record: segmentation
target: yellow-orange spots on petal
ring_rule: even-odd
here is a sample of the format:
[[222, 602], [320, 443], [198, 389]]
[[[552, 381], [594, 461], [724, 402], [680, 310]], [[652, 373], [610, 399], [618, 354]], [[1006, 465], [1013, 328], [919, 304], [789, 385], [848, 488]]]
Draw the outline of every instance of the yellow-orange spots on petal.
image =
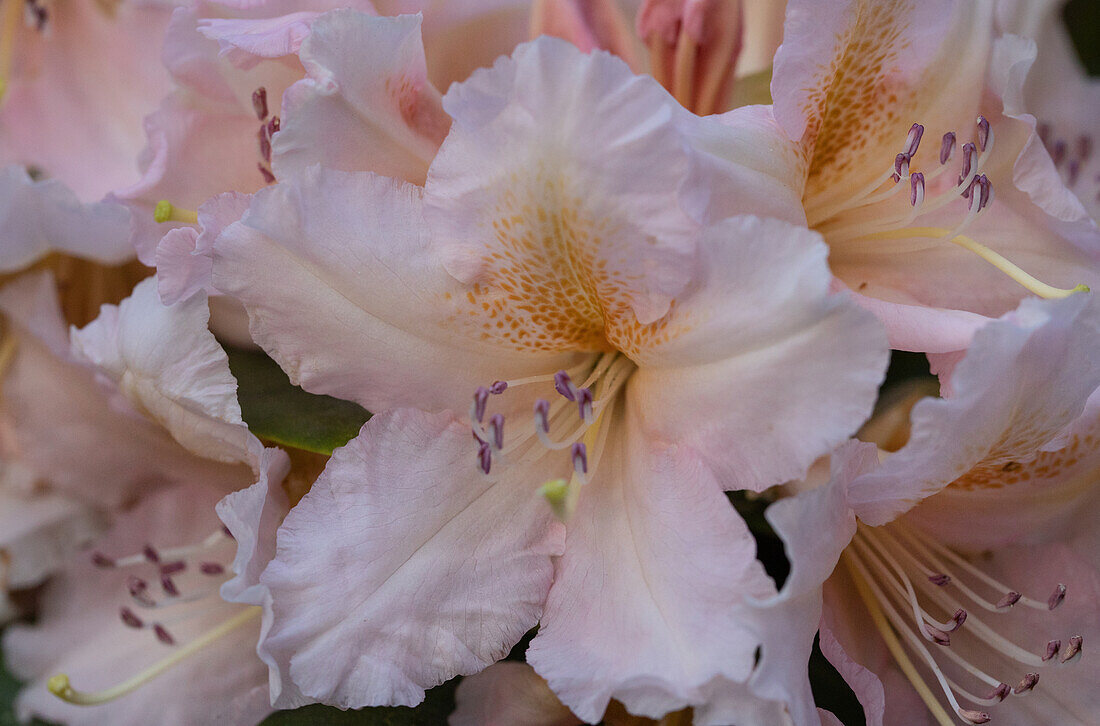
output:
[[906, 27], [902, 20], [912, 5], [911, 0], [865, 0], [859, 3], [856, 18], [836, 44], [838, 51], [834, 57], [821, 64], [815, 83], [816, 90], [807, 98], [804, 109], [809, 121], [803, 140], [810, 158], [806, 197], [812, 196], [818, 184], [826, 185], [869, 159], [882, 157], [884, 150], [870, 145], [893, 140], [883, 138], [882, 129], [892, 129], [905, 124], [915, 111], [914, 94], [907, 93], [894, 72], [899, 56], [909, 45], [905, 35]]
[[513, 174], [510, 187], [501, 195], [486, 227], [491, 239], [481, 254], [482, 272], [466, 294], [466, 303], [459, 311], [475, 318], [480, 322], [479, 338], [522, 350], [607, 352], [617, 350], [629, 353], [641, 345], [656, 342], [669, 332], [665, 320], [643, 326], [636, 321], [629, 294], [644, 283], [640, 267], [627, 257], [637, 250], [617, 249], [607, 242], [620, 232], [612, 222], [592, 215], [583, 198], [569, 191], [562, 178], [538, 170], [528, 182]]
[[1064, 447], [1055, 451], [1042, 451], [1025, 461], [997, 457], [981, 462], [949, 485], [958, 491], [975, 491], [998, 490], [1030, 484], [1038, 486], [1047, 481], [1060, 480], [1073, 473], [1073, 469], [1079, 464], [1084, 456], [1098, 445], [1097, 435], [1091, 433], [1073, 435], [1068, 438]]

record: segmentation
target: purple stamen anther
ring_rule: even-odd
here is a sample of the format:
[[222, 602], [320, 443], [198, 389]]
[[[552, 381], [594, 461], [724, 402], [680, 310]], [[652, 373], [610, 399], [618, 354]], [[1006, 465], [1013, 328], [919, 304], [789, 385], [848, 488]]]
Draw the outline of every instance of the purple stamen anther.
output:
[[199, 566], [200, 572], [205, 575], [211, 575], [211, 576], [223, 574], [225, 570], [221, 564], [209, 562], [202, 562]]
[[490, 445], [487, 443], [483, 443], [479, 446], [478, 455], [478, 466], [485, 475], [490, 473], [492, 458]]
[[968, 142], [962, 146], [962, 165], [960, 179], [959, 183], [961, 183], [970, 175], [977, 153], [977, 149], [973, 143]]
[[166, 594], [172, 597], [178, 597], [180, 593], [173, 580], [168, 576], [161, 576], [161, 587]]
[[953, 617], [954, 625], [949, 632], [955, 632], [964, 624], [968, 616], [967, 610], [959, 608], [955, 613]]
[[274, 174], [268, 169], [264, 166], [262, 162], [257, 162], [257, 167], [266, 184], [270, 184], [275, 182], [276, 178]]
[[260, 153], [264, 161], [270, 163], [272, 150], [270, 140], [268, 133], [268, 129], [266, 124], [261, 124], [257, 134]]
[[1067, 589], [1066, 585], [1059, 583], [1048, 599], [1048, 610], [1055, 610], [1064, 600], [1066, 595]]
[[1083, 647], [1083, 637], [1079, 635], [1075, 635], [1069, 639], [1068, 643], [1060, 659], [1060, 663], [1066, 663], [1080, 655]]
[[474, 415], [477, 422], [482, 422], [485, 416], [488, 399], [490, 392], [488, 388], [481, 386], [476, 389], [473, 399], [474, 401]]
[[269, 137], [273, 135], [280, 130], [281, 126], [281, 122], [279, 116], [273, 116], [268, 123], [267, 129]]
[[585, 420], [592, 416], [593, 410], [593, 396], [590, 389], [586, 387], [578, 390], [577, 395], [577, 400], [579, 416]]
[[501, 394], [508, 389], [508, 383], [505, 381], [497, 380], [492, 383], [489, 387], [490, 393], [497, 395]]
[[928, 580], [934, 584], [941, 587], [945, 586], [950, 583], [951, 579], [948, 575], [944, 574], [935, 574], [928, 577]]
[[924, 126], [918, 123], [914, 123], [911, 127], [907, 136], [905, 153], [911, 158], [916, 154], [919, 145], [924, 132]]
[[545, 433], [549, 433], [549, 421], [548, 417], [549, 413], [550, 405], [548, 401], [544, 399], [538, 399], [535, 404], [534, 409], [536, 425], [538, 429]]
[[925, 192], [925, 181], [923, 173], [918, 172], [911, 175], [911, 206], [916, 207], [923, 203]]
[[894, 175], [900, 179], [908, 176], [909, 170], [909, 164], [911, 160], [909, 155], [905, 153], [900, 153], [896, 155], [894, 165]]
[[941, 148], [939, 156], [939, 161], [941, 165], [946, 164], [953, 156], [956, 146], [956, 136], [954, 132], [948, 132], [944, 134], [941, 144]]
[[979, 115], [976, 121], [977, 129], [978, 145], [982, 151], [986, 150], [990, 133], [990, 125], [988, 120], [984, 116]]
[[152, 546], [147, 544], [143, 548], [142, 552], [145, 558], [150, 562], [156, 564], [160, 562], [160, 558], [158, 553]]
[[997, 602], [996, 607], [999, 609], [1009, 608], [1016, 604], [1021, 598], [1021, 594], [1015, 591], [1009, 591]]
[[1050, 151], [1051, 156], [1055, 166], [1059, 166], [1065, 160], [1067, 153], [1067, 146], [1064, 140], [1057, 140], [1053, 145]]
[[142, 579], [136, 576], [131, 575], [127, 581], [127, 586], [131, 596], [146, 591], [149, 585]]
[[252, 95], [252, 102], [254, 110], [258, 119], [262, 121], [266, 119], [268, 115], [267, 93], [266, 88], [261, 86], [254, 91]]
[[492, 436], [492, 444], [498, 450], [503, 449], [504, 435], [504, 416], [501, 414], [495, 414], [490, 418], [489, 429]]
[[1013, 694], [1020, 695], [1033, 689], [1039, 681], [1039, 674], [1035, 673], [1027, 673], [1017, 686], [1013, 690]]
[[168, 631], [159, 623], [154, 625], [153, 629], [156, 636], [159, 641], [167, 645], [174, 645], [175, 641]]
[[577, 442], [572, 445], [571, 451], [574, 470], [579, 473], [587, 474], [588, 468], [586, 446], [581, 442]]
[[92, 563], [97, 567], [106, 569], [107, 568], [114, 568], [116, 565], [115, 560], [97, 551], [92, 553], [91, 558]]
[[987, 713], [974, 710], [964, 709], [959, 709], [957, 712], [960, 717], [972, 724], [984, 724], [989, 722], [992, 718]]
[[986, 700], [991, 700], [1004, 701], [1011, 692], [1011, 687], [1007, 684], [1002, 682], [986, 696]]
[[1078, 159], [1074, 159], [1069, 162], [1067, 169], [1067, 182], [1069, 186], [1074, 186], [1078, 179], [1080, 171], [1080, 163]]
[[569, 401], [575, 401], [574, 389], [570, 377], [566, 371], [561, 370], [556, 373], [554, 378], [555, 386], [555, 390]]
[[926, 624], [925, 627], [926, 632], [931, 636], [933, 642], [942, 646], [950, 646], [951, 643], [950, 636], [947, 632]]
[[129, 627], [139, 629], [143, 627], [143, 621], [130, 609], [124, 606], [119, 610], [120, 617], [123, 623]]
[[159, 570], [161, 575], [166, 575], [164, 576], [175, 574], [186, 569], [186, 563], [183, 561], [176, 561], [161, 566]]
[[1061, 641], [1056, 639], [1048, 642], [1046, 647], [1046, 651], [1042, 657], [1043, 662], [1049, 661], [1057, 655], [1061, 647]]

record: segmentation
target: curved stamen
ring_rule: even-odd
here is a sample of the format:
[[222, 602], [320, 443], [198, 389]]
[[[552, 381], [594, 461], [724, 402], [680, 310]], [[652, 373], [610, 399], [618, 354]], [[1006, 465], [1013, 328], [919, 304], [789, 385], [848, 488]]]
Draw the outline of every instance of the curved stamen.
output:
[[175, 651], [169, 656], [138, 674], [113, 687], [95, 692], [84, 692], [72, 688], [68, 675], [60, 674], [52, 676], [47, 683], [48, 690], [56, 696], [67, 702], [79, 705], [98, 705], [118, 698], [131, 692], [192, 655], [199, 652], [222, 637], [251, 621], [262, 613], [262, 607], [250, 606], [237, 615], [227, 620]]
[[[1052, 286], [1037, 279], [998, 253], [964, 235], [956, 235], [947, 240], [974, 253], [1012, 279], [1033, 294], [1047, 299], [1064, 298], [1076, 293], [1091, 291], [1087, 285], [1079, 284], [1072, 288], [1060, 288]], [[875, 239], [901, 239], [919, 237], [938, 239], [948, 238], [953, 232], [944, 228], [928, 227], [912, 227], [904, 229], [878, 232], [867, 237]]]

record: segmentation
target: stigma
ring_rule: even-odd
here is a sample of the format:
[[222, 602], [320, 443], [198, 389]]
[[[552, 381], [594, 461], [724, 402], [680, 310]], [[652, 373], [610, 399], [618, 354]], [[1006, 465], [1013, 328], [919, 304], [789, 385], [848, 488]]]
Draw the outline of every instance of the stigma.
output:
[[[602, 453], [608, 430], [607, 409], [625, 385], [636, 364], [618, 352], [599, 355], [594, 365], [583, 366], [573, 371], [560, 370], [555, 373], [508, 381], [499, 380], [475, 390], [469, 410], [469, 420], [474, 441], [475, 465], [483, 475], [499, 474], [502, 468], [529, 463], [552, 452], [562, 452], [560, 473], [565, 476], [545, 480], [537, 490], [560, 520], [567, 520], [574, 510], [580, 490], [591, 478]], [[503, 396], [523, 386], [541, 386], [548, 395], [535, 399], [531, 423], [505, 438], [505, 415], [488, 411], [493, 398]]]
[[[1076, 633], [1048, 639], [1042, 647], [1030, 651], [997, 632], [998, 620], [1021, 608], [1051, 613], [1065, 601], [1068, 586], [1057, 582], [1047, 597], [1035, 599], [997, 580], [964, 557], [901, 521], [881, 527], [861, 526], [842, 557], [875, 626], [896, 661], [941, 726], [954, 724], [935, 692], [936, 686], [957, 718], [968, 724], [985, 724], [993, 720], [990, 710], [1007, 699], [1023, 696], [1040, 686], [1040, 673], [1044, 667], [1069, 665], [1080, 659], [1084, 640]], [[931, 685], [914, 666], [914, 658], [932, 673], [935, 684]], [[965, 640], [966, 658], [953, 646], [956, 639]]]
[[[893, 241], [924, 239], [945, 241], [976, 255], [1033, 294], [1043, 298], [1061, 298], [1088, 290], [1082, 283], [1071, 288], [1059, 288], [1039, 280], [999, 253], [966, 234], [971, 225], [988, 211], [996, 198], [993, 183], [983, 171], [995, 147], [995, 129], [985, 116], [977, 116], [973, 131], [973, 140], [959, 145], [956, 131], [945, 132], [934, 152], [934, 162], [919, 162], [923, 171], [915, 171], [925, 129], [919, 122], [912, 124], [899, 150], [873, 183], [838, 201], [807, 204], [806, 211], [810, 226], [823, 234], [832, 248], [839, 245], [856, 246], [871, 250]], [[952, 204], [966, 209], [952, 226], [917, 224], [919, 220]], [[933, 182], [953, 169], [957, 171], [953, 183]], [[935, 222], [943, 221], [944, 214], [935, 214]]]

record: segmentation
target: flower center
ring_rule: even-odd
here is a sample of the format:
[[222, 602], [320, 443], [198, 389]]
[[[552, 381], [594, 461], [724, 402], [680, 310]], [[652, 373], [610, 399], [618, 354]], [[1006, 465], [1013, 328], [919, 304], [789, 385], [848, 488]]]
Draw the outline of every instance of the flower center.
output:
[[[552, 374], [508, 381], [497, 381], [487, 387], [479, 387], [474, 394], [469, 416], [477, 453], [476, 465], [485, 475], [489, 475], [495, 461], [500, 465], [524, 465], [541, 458], [548, 452], [569, 450], [569, 467], [562, 467], [568, 478], [552, 479], [543, 484], [539, 491], [553, 508], [555, 515], [564, 521], [572, 514], [581, 488], [590, 480], [602, 455], [609, 428], [605, 414], [637, 366], [619, 352], [600, 355], [590, 370], [580, 367], [571, 374], [564, 369]], [[552, 386], [555, 395], [535, 400], [532, 429], [506, 442], [504, 433], [505, 417], [500, 412], [487, 417], [490, 398], [527, 385]], [[578, 386], [573, 378], [583, 376], [583, 384]]]
[[[994, 626], [972, 613], [984, 610], [996, 617], [1006, 616], [1014, 607], [1053, 612], [1064, 600], [1068, 588], [1059, 583], [1046, 600], [1032, 599], [1003, 584], [954, 551], [901, 521], [875, 528], [861, 525], [842, 559], [889, 650], [941, 726], [950, 726], [953, 722], [909, 656], [914, 654], [931, 672], [952, 710], [967, 724], [985, 724], [992, 717], [980, 708], [995, 706], [1010, 696], [1023, 696], [1038, 685], [1040, 668], [1076, 662], [1082, 653], [1083, 639], [1080, 635], [1048, 641], [1039, 655], [1022, 647], [997, 632]], [[1000, 679], [974, 664], [981, 663], [990, 670], [1000, 667], [1024, 670]], [[957, 631], [959, 644], [970, 657], [966, 657], [951, 643]], [[965, 708], [961, 701], [978, 708]]]
[[[962, 145], [959, 172], [954, 184], [933, 183], [950, 168], [948, 163], [957, 156], [957, 135], [951, 130], [942, 136], [937, 165], [924, 165], [929, 171], [911, 171], [925, 130], [921, 124], [914, 123], [909, 130], [904, 145], [891, 164], [873, 183], [838, 201], [808, 202], [806, 212], [809, 226], [823, 234], [830, 246], [864, 247], [882, 251], [889, 249], [883, 244], [893, 241], [899, 251], [910, 248], [914, 239], [945, 240], [977, 255], [1034, 294], [1046, 298], [1058, 298], [1089, 290], [1086, 285], [1079, 285], [1070, 289], [1057, 288], [1040, 281], [995, 251], [962, 233], [991, 206], [994, 198], [993, 185], [983, 171], [994, 149], [994, 129], [983, 115], [976, 119], [976, 140]], [[967, 211], [953, 228], [917, 225], [917, 219], [964, 199]], [[910, 204], [898, 203], [907, 190]]]
[[[119, 608], [120, 621], [128, 628], [150, 631], [150, 645], [154, 641], [176, 649], [170, 655], [116, 686], [97, 692], [84, 692], [73, 689], [66, 674], [55, 675], [48, 682], [49, 690], [63, 700], [79, 705], [93, 705], [110, 701], [125, 695], [258, 616], [262, 608], [236, 605], [222, 600], [218, 594], [220, 586], [229, 578], [227, 545], [233, 541], [227, 529], [214, 532], [199, 543], [168, 549], [159, 549], [147, 544], [141, 552], [116, 559], [97, 551], [92, 554], [92, 563], [104, 570], [148, 570], [153, 576], [128, 575], [126, 586], [130, 597]], [[215, 611], [236, 611], [232, 617], [182, 643], [177, 629], [186, 629], [188, 624]]]

